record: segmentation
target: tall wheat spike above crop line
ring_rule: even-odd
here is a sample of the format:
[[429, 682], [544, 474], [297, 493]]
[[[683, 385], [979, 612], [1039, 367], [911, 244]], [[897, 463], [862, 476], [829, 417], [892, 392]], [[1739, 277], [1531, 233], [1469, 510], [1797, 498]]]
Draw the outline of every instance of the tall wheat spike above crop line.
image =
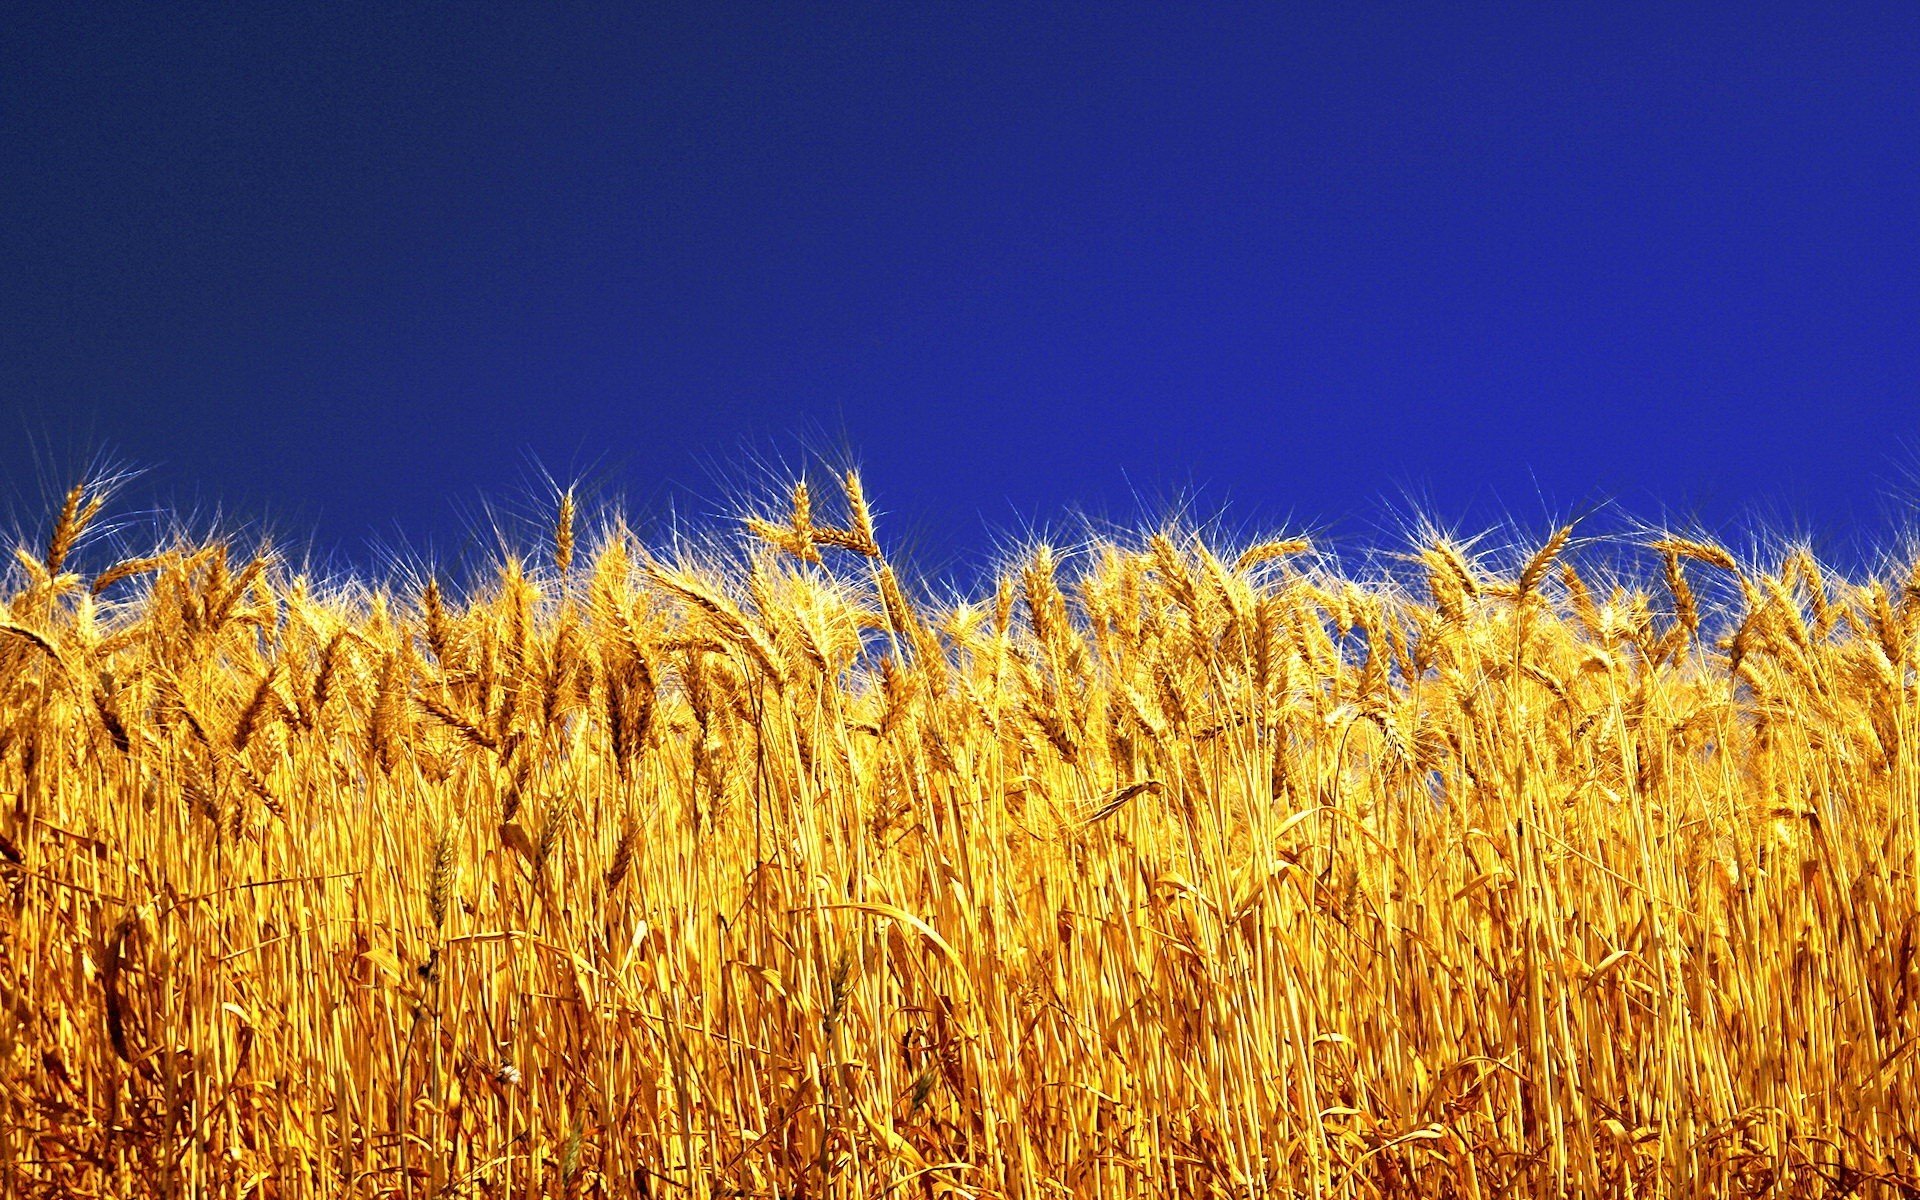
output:
[[550, 546], [472, 590], [317, 587], [270, 553], [188, 541], [81, 574], [98, 498], [76, 487], [43, 550], [22, 548], [0, 613], [0, 1195], [157, 1197], [1080, 1196], [1920, 1195], [1918, 574], [1850, 582], [1796, 551], [1772, 574], [1705, 542], [1669, 539], [1643, 547], [1657, 586], [1581, 574], [1584, 545], [1563, 528], [1502, 571], [1448, 542], [1415, 547], [1402, 581], [1341, 579], [1298, 538], [1230, 548], [1179, 530], [1026, 556], [981, 603], [936, 604], [886, 558], [856, 477], [829, 496], [794, 488], [790, 513], [749, 520], [736, 566], [661, 554], [562, 500]]

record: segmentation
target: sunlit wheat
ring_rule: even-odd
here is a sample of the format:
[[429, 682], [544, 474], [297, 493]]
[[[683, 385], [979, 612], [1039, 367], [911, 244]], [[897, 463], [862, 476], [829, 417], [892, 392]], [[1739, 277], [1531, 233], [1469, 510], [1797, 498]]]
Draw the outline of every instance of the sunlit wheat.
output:
[[27, 1196], [1383, 1196], [1918, 1195], [1919, 576], [1846, 580], [1799, 550], [1768, 566], [1678, 537], [1634, 547], [1656, 585], [1614, 580], [1568, 528], [1495, 563], [1445, 539], [1412, 547], [1396, 580], [1341, 577], [1301, 538], [1226, 546], [1181, 529], [1026, 554], [976, 603], [939, 600], [887, 555], [851, 476], [697, 554], [643, 544], [565, 494], [547, 546], [474, 585], [321, 585], [267, 550], [187, 540], [83, 574], [98, 497], [74, 488], [47, 539], [17, 553], [0, 618], [0, 1194]]

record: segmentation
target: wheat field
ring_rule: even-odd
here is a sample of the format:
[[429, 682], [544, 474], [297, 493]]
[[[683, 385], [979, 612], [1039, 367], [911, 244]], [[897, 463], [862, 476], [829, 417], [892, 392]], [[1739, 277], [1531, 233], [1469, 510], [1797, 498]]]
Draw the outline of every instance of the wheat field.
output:
[[1739, 558], [1707, 540], [1550, 538], [1490, 555], [1439, 537], [1407, 545], [1392, 569], [1344, 574], [1304, 538], [1238, 545], [1185, 528], [1029, 547], [973, 602], [943, 599], [889, 563], [854, 475], [695, 546], [647, 547], [617, 521], [559, 498], [544, 542], [468, 581], [311, 579], [267, 546], [185, 535], [116, 562], [97, 530], [103, 497], [84, 484], [9, 568], [0, 633], [0, 1195], [30, 1197], [880, 1197], [1920, 1195], [1916, 862], [1920, 862], [1920, 568], [1843, 579], [1801, 548]]

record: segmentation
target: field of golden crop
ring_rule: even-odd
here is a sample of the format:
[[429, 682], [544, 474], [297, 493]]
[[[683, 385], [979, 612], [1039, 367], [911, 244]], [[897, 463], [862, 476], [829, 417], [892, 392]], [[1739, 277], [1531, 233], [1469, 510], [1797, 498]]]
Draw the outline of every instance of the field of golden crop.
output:
[[1375, 578], [1343, 576], [1303, 540], [1229, 546], [1182, 531], [1027, 551], [977, 603], [940, 602], [889, 565], [854, 479], [693, 554], [654, 548], [562, 500], [544, 545], [465, 587], [311, 581], [275, 554], [206, 539], [84, 569], [97, 498], [76, 488], [47, 538], [15, 554], [0, 619], [0, 1195], [30, 1197], [922, 1197], [1920, 1195], [1920, 685], [1920, 572], [1845, 581], [1797, 551], [1752, 564], [1704, 541], [1591, 544], [1565, 530], [1496, 562], [1439, 539]]

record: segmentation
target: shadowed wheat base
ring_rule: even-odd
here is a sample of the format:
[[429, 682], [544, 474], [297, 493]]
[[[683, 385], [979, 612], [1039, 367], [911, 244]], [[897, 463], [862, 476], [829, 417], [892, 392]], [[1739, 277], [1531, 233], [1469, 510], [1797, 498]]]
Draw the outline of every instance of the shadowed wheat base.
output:
[[437, 588], [318, 589], [273, 560], [191, 543], [86, 576], [68, 562], [98, 504], [75, 488], [47, 545], [18, 553], [0, 632], [0, 1193], [16, 1196], [1088, 1196], [1915, 1195], [1917, 1153], [1916, 678], [1920, 577], [1862, 584], [1827, 577], [1801, 552], [1767, 574], [1701, 542], [1663, 541], [1637, 550], [1665, 571], [1651, 592], [1579, 575], [1565, 531], [1501, 576], [1444, 542], [1418, 549], [1397, 585], [1339, 579], [1300, 541], [1225, 550], [1184, 533], [1026, 557], [980, 606], [932, 607], [894, 576], [852, 478], [818, 525], [803, 487], [789, 516], [753, 521], [732, 566], [655, 559], [619, 530], [576, 547], [570, 496], [550, 545], [456, 603]]

